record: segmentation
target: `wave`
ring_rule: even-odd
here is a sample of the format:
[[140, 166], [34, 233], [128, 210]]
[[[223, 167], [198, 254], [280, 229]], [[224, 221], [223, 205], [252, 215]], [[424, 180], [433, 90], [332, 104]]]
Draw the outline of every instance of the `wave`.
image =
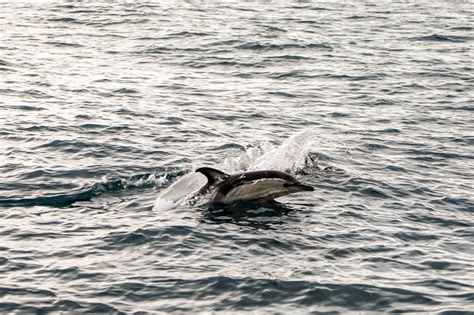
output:
[[167, 182], [180, 175], [180, 172], [164, 173], [148, 173], [136, 175], [125, 178], [104, 177], [101, 181], [91, 185], [87, 185], [76, 190], [62, 193], [32, 197], [16, 197], [0, 198], [0, 207], [11, 207], [20, 206], [24, 207], [41, 206], [64, 207], [70, 206], [76, 202], [85, 201], [89, 201], [98, 196], [105, 193], [114, 192], [126, 189], [158, 187], [165, 186]]

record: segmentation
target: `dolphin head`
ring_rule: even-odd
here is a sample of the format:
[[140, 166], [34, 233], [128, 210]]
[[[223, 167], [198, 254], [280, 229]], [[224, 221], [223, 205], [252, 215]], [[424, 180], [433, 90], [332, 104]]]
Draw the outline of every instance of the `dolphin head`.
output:
[[283, 187], [290, 193], [293, 193], [307, 191], [314, 191], [314, 188], [311, 186], [305, 185], [297, 181], [295, 182], [287, 182], [283, 183]]

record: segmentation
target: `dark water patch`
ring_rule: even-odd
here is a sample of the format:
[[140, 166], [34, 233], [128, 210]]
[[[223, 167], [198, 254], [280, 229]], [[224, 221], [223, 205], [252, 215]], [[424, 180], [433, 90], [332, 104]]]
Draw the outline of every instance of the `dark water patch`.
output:
[[443, 160], [450, 159], [467, 159], [471, 160], [474, 159], [474, 155], [467, 154], [455, 152], [450, 152], [446, 150], [443, 148], [439, 148], [439, 150], [430, 149], [426, 148], [427, 149], [412, 149], [405, 151], [405, 153], [416, 156], [416, 158], [431, 158]]
[[340, 213], [339, 216], [353, 218], [360, 219], [364, 219], [363, 211], [367, 211], [367, 208], [362, 206], [351, 204], [349, 204], [345, 206], [352, 209], [355, 211], [349, 210], [347, 210]]
[[407, 191], [411, 194], [424, 195], [435, 197], [439, 197], [440, 195], [440, 194], [433, 190], [427, 187], [423, 187], [421, 186], [416, 188], [410, 189]]
[[62, 42], [56, 41], [49, 41], [45, 43], [47, 44], [59, 47], [83, 47], [83, 45], [75, 43]]
[[462, 106], [444, 106], [440, 109], [442, 110], [451, 111], [466, 111], [470, 112], [474, 111], [474, 106], [470, 105], [465, 105], [467, 106], [460, 105]]
[[230, 40], [221, 40], [208, 43], [203, 43], [203, 46], [207, 47], [222, 46], [228, 46], [230, 47], [235, 45], [241, 43], [241, 40], [236, 39], [232, 39]]
[[76, 14], [89, 14], [100, 13], [103, 11], [99, 9], [81, 9], [83, 8], [75, 10], [68, 11], [69, 13]]
[[25, 296], [46, 297], [54, 297], [57, 295], [53, 292], [48, 290], [42, 289], [28, 288], [10, 287], [4, 286], [0, 286], [0, 296], [5, 296], [9, 295], [14, 296]]
[[115, 126], [108, 126], [105, 128], [107, 132], [116, 133], [120, 133], [129, 131], [136, 130], [136, 127], [129, 126], [123, 125], [117, 125]]
[[268, 75], [269, 78], [278, 79], [285, 79], [289, 77], [294, 77], [299, 78], [304, 77], [304, 73], [306, 72], [299, 70], [291, 70], [291, 71], [276, 73], [272, 73]]
[[285, 33], [288, 31], [286, 30], [285, 29], [273, 26], [265, 26], [265, 28], [267, 31], [274, 32]]
[[129, 88], [119, 88], [121, 89], [114, 90], [113, 93], [126, 94], [135, 94], [139, 93], [139, 91], [135, 89]]
[[148, 111], [142, 112], [144, 111], [134, 110], [136, 109], [132, 110], [133, 109], [122, 107], [124, 108], [115, 109], [114, 108], [113, 113], [123, 116], [131, 117], [131, 118], [135, 119], [138, 117], [150, 118], [154, 118], [155, 116], [149, 112]]
[[0, 128], [0, 135], [3, 136], [12, 136], [13, 132], [13, 131], [6, 129]]
[[335, 248], [329, 250], [325, 257], [332, 260], [337, 260], [341, 258], [346, 258], [350, 256], [360, 254], [360, 253], [373, 254], [388, 252], [392, 251], [395, 249], [380, 245], [375, 245], [373, 246], [357, 247]]
[[181, 32], [173, 33], [164, 36], [165, 38], [167, 37], [171, 38], [176, 37], [200, 37], [212, 35], [210, 33], [202, 32], [195, 32], [187, 31], [183, 31]]
[[63, 237], [65, 236], [61, 233], [55, 232], [18, 232], [11, 236], [12, 240], [13, 239], [24, 241], [25, 240], [30, 240], [34, 239], [39, 241], [54, 238], [58, 238]]
[[117, 248], [118, 245], [121, 248], [125, 247], [129, 248], [130, 246], [139, 245], [149, 242], [149, 236], [140, 232], [140, 229], [139, 231], [118, 235], [111, 236], [112, 240], [110, 241], [106, 238], [103, 240], [109, 243], [109, 244], [105, 247], [110, 249], [113, 248]]
[[348, 241], [352, 242], [359, 241], [373, 241], [373, 237], [372, 236], [369, 238], [360, 231], [354, 230], [350, 230], [352, 231], [339, 231], [335, 233], [329, 233], [316, 237], [321, 241], [330, 244], [337, 241], [347, 242]]
[[454, 27], [451, 27], [450, 30], [463, 31], [470, 31], [474, 30], [474, 27], [470, 26], [458, 26]]
[[277, 56], [273, 56], [267, 57], [267, 60], [289, 60], [293, 61], [306, 60], [312, 60], [313, 58], [305, 56], [297, 55], [279, 55]]
[[354, 15], [353, 15], [345, 18], [346, 19], [355, 19], [353, 20], [364, 19], [371, 18], [371, 16]]
[[273, 92], [268, 92], [269, 95], [281, 96], [287, 98], [295, 98], [299, 96], [297, 95], [281, 91], [275, 91], [277, 92], [271, 91]]
[[384, 133], [401, 133], [401, 130], [397, 128], [386, 128], [381, 130], [377, 131], [379, 132]]
[[[336, 80], [357, 81], [363, 81], [368, 80], [366, 81], [377, 80], [382, 80], [386, 75], [382, 73], [373, 74], [361, 75], [336, 74], [330, 73], [325, 73], [323, 74], [309, 74], [305, 75], [306, 78], [319, 79], [332, 79]], [[357, 95], [356, 98], [364, 97], [366, 96]]]
[[165, 125], [178, 125], [183, 123], [187, 121], [184, 118], [180, 117], [172, 116], [168, 116], [170, 117], [165, 117], [163, 121], [160, 122], [160, 124]]
[[[126, 314], [107, 304], [90, 302], [68, 300], [67, 298], [54, 301], [50, 300], [33, 303], [29, 302], [24, 303], [6, 302], [4, 303], [0, 302], [0, 311], [11, 312], [18, 312], [26, 314], [39, 314], [71, 312], [79, 312], [87, 314], [100, 314], [104, 313], [111, 314]], [[52, 306], [35, 306], [40, 304], [50, 305]]]
[[5, 106], [0, 107], [0, 111], [3, 107], [3, 109], [13, 109], [25, 111], [41, 111], [46, 110], [46, 108], [41, 106], [35, 105], [23, 104], [19, 104], [21, 105], [3, 105]]
[[51, 18], [46, 20], [52, 22], [56, 22], [73, 23], [78, 23], [78, 22], [75, 18], [69, 17], [63, 17], [59, 18]]
[[253, 63], [248, 63], [236, 61], [231, 59], [225, 60], [220, 59], [222, 60], [212, 61], [187, 61], [181, 64], [194, 68], [204, 68], [212, 66], [219, 66], [240, 67], [258, 67]]
[[439, 225], [445, 227], [452, 227], [450, 228], [459, 227], [468, 227], [472, 225], [468, 222], [459, 220], [460, 219], [451, 219], [443, 218], [440, 216], [432, 216], [412, 213], [407, 215], [406, 218], [411, 221], [427, 224], [431, 224], [431, 223]]
[[414, 232], [412, 231], [410, 232], [398, 232], [393, 234], [393, 236], [404, 241], [411, 242], [416, 241], [420, 241], [424, 242], [434, 240], [439, 240], [440, 238], [439, 236], [432, 234], [427, 234], [418, 232]]
[[208, 51], [208, 49], [197, 47], [191, 48], [193, 47], [179, 47], [163, 46], [159, 46], [157, 47], [151, 47], [140, 51], [136, 51], [135, 53], [140, 54], [166, 54], [183, 52], [198, 53], [204, 53]]
[[112, 80], [105, 78], [101, 78], [103, 79], [99, 79], [92, 81], [95, 83], [105, 83], [112, 82]]
[[377, 269], [381, 268], [385, 269], [389, 268], [400, 269], [423, 270], [426, 269], [409, 263], [405, 261], [390, 258], [375, 256], [372, 257], [367, 257], [362, 259], [362, 261], [369, 264], [372, 268]]
[[474, 286], [471, 284], [463, 283], [459, 281], [453, 281], [441, 278], [433, 278], [435, 279], [425, 280], [417, 283], [418, 285], [432, 288], [432, 287], [443, 290], [454, 291], [458, 291], [464, 289], [474, 289]]
[[333, 112], [329, 114], [331, 115], [331, 117], [337, 118], [341, 118], [348, 117], [351, 115], [347, 113], [337, 112]]
[[261, 72], [252, 71], [254, 72], [250, 72], [244, 73], [246, 72], [240, 72], [240, 71], [233, 74], [234, 77], [243, 78], [256, 78], [260, 77], [265, 74]]
[[371, 179], [359, 178], [354, 177], [347, 180], [341, 188], [348, 191], [355, 191], [371, 197], [382, 198], [394, 198], [390, 195], [401, 197], [406, 197], [407, 192], [398, 187], [393, 186], [383, 181], [375, 179]]
[[48, 268], [42, 269], [37, 271], [37, 274], [42, 274], [47, 275], [54, 278], [60, 278], [68, 281], [72, 281], [82, 279], [94, 279], [97, 281], [104, 281], [107, 277], [107, 275], [103, 273], [93, 272], [89, 272], [85, 271], [78, 267], [66, 267], [62, 268], [58, 267], [59, 268]]
[[108, 128], [108, 126], [103, 124], [91, 123], [87, 123], [79, 126], [80, 128], [87, 129], [104, 129]]
[[333, 48], [327, 44], [318, 44], [314, 43], [304, 44], [274, 44], [255, 42], [250, 42], [243, 44], [238, 45], [234, 48], [246, 50], [255, 50], [260, 51], [258, 50], [267, 51], [277, 50], [296, 49], [300, 49], [304, 50], [309, 49], [324, 49], [329, 50]]
[[[33, 270], [37, 270], [40, 266], [39, 264], [26, 262], [18, 261], [15, 259], [8, 259], [2, 267], [2, 272], [18, 272], [16, 271], [27, 272]], [[26, 253], [21, 253], [27, 255], [25, 259], [24, 257], [23, 259], [28, 260], [32, 260], [27, 257], [32, 254], [32, 252], [28, 252]]]
[[138, 24], [146, 24], [150, 22], [150, 19], [145, 18], [141, 19], [137, 19], [123, 18], [123, 19], [114, 21], [109, 19], [105, 19], [101, 21], [97, 19], [83, 22], [85, 25], [97, 27], [104, 27], [120, 25], [125, 24], [133, 24], [131, 25]]
[[385, 99], [378, 99], [374, 101], [373, 100], [372, 105], [379, 106], [390, 106], [395, 105], [397, 104], [393, 101]]
[[[45, 132], [49, 133], [61, 131], [71, 131], [75, 129], [68, 126], [54, 126], [38, 125], [34, 125], [32, 126], [27, 126], [18, 128], [18, 130], [23, 131], [35, 133], [40, 133]], [[28, 139], [23, 139], [26, 140]]]
[[[0, 71], [8, 71], [13, 72], [17, 71], [12, 68], [13, 66], [12, 64], [4, 60], [0, 59]], [[1, 92], [11, 90], [9, 89], [0, 89]], [[11, 92], [14, 92], [12, 89]]]
[[438, 205], [453, 205], [457, 206], [458, 209], [461, 210], [468, 212], [474, 212], [474, 199], [469, 199], [465, 197], [452, 197], [446, 196], [439, 199], [437, 199], [430, 201], [430, 203]]
[[370, 150], [372, 151], [377, 150], [381, 150], [388, 149], [389, 147], [385, 145], [376, 143], [369, 143], [365, 145], [367, 146], [366, 147]]
[[447, 35], [435, 34], [431, 34], [433, 35], [414, 37], [416, 38], [412, 38], [412, 40], [421, 41], [426, 41], [445, 42], [464, 42], [469, 41], [474, 39], [474, 37], [468, 36]]
[[450, 262], [444, 261], [439, 261], [427, 260], [422, 262], [422, 265], [424, 265], [431, 269], [438, 270], [447, 270], [445, 269], [453, 270], [452, 265]]
[[386, 199], [384, 198], [389, 198], [389, 196], [379, 189], [377, 188], [372, 187], [368, 187], [366, 188], [362, 188], [358, 190], [359, 192], [360, 193], [367, 196], [375, 198], [381, 198]]
[[217, 145], [211, 148], [211, 150], [216, 150], [216, 151], [232, 149], [237, 149], [243, 151], [245, 151], [245, 147], [237, 143], [224, 143], [226, 144]]

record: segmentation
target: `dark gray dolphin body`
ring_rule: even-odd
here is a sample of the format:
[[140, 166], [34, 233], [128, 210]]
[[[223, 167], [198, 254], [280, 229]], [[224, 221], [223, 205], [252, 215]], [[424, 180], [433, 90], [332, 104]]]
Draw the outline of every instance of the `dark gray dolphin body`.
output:
[[302, 184], [295, 178], [291, 175], [284, 172], [270, 170], [245, 172], [231, 175], [226, 174], [216, 169], [207, 167], [203, 167], [196, 170], [206, 176], [208, 183], [199, 190], [198, 194], [203, 194], [212, 193], [211, 202], [227, 204], [236, 201], [270, 201], [274, 199], [288, 194], [306, 191], [314, 191], [313, 187]]

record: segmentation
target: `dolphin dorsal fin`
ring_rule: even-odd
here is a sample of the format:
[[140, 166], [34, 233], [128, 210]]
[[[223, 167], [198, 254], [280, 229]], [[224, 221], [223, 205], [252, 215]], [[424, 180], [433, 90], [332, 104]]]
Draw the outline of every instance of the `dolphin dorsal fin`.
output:
[[212, 185], [217, 183], [229, 177], [229, 175], [223, 172], [213, 168], [207, 167], [203, 167], [196, 169], [196, 172], [199, 172], [206, 176], [208, 180], [208, 185]]

